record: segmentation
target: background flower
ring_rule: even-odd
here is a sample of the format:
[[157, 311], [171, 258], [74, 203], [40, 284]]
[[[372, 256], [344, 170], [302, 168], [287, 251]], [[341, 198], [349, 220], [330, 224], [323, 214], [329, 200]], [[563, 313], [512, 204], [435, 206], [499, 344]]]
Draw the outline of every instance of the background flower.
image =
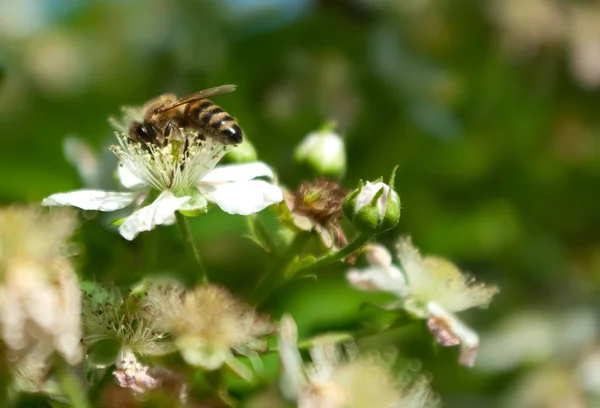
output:
[[[13, 206], [0, 208], [0, 320], [3, 341], [10, 360], [17, 365], [26, 367], [23, 372], [42, 373], [52, 354], [57, 351], [69, 364], [77, 364], [83, 356], [80, 341], [81, 335], [80, 306], [81, 294], [76, 275], [69, 257], [69, 239], [76, 226], [74, 213], [59, 210], [50, 214], [40, 214], [36, 208]], [[23, 378], [41, 378], [37, 375], [32, 377], [27, 375]]]
[[419, 318], [427, 319], [428, 327], [440, 345], [445, 346], [461, 345], [460, 363], [471, 367], [474, 363], [479, 345], [479, 339], [476, 333], [463, 324], [453, 313], [476, 307], [487, 307], [498, 290], [495, 286], [487, 287], [482, 284], [476, 284], [467, 278], [450, 262], [440, 258], [428, 256], [423, 258], [412, 244], [409, 238], [403, 238], [397, 243], [399, 268], [392, 264], [392, 258], [383, 247], [373, 245], [367, 248], [370, 266], [364, 269], [350, 269], [347, 274], [348, 281], [358, 289], [390, 292], [400, 298], [399, 305], [411, 314]]

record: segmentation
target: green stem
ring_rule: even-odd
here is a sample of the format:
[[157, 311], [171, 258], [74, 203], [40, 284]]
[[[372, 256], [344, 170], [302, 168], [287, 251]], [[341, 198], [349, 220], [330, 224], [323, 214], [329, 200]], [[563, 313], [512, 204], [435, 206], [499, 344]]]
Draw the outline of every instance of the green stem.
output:
[[57, 368], [56, 373], [61, 389], [70, 401], [71, 405], [76, 408], [91, 408], [86, 396], [85, 388], [82, 382], [73, 372], [70, 366], [64, 361], [61, 360], [57, 362]]
[[207, 372], [205, 377], [207, 381], [213, 389], [217, 397], [226, 407], [231, 408], [236, 408], [238, 405], [236, 400], [228, 393], [226, 381], [225, 377], [224, 366], [217, 370]]
[[363, 232], [360, 232], [354, 239], [352, 242], [339, 250], [321, 258], [317, 259], [314, 263], [307, 266], [296, 271], [297, 272], [310, 270], [318, 268], [343, 259], [347, 257], [364, 246], [372, 237], [374, 235]]
[[205, 268], [203, 264], [196, 248], [189, 224], [188, 220], [184, 215], [177, 211], [176, 216], [177, 223], [185, 243], [186, 249], [195, 261], [198, 267], [200, 275], [200, 279], [201, 283], [207, 283], [208, 280]]
[[250, 297], [257, 304], [264, 302], [272, 292], [284, 282], [286, 278], [285, 274], [295, 257], [300, 254], [304, 246], [308, 241], [311, 235], [309, 232], [301, 231], [296, 234], [296, 235], [283, 256], [281, 261], [282, 267], [277, 271], [273, 268], [263, 275]]

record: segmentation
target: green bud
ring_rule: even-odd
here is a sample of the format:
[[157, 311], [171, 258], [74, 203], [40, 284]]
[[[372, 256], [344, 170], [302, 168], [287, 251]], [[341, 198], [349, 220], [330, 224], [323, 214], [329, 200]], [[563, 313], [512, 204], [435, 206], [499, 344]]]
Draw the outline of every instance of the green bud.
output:
[[241, 143], [235, 147], [228, 153], [226, 157], [233, 162], [242, 163], [256, 161], [258, 156], [256, 151], [252, 143], [245, 137]]
[[306, 165], [318, 174], [325, 176], [337, 177], [344, 174], [346, 167], [346, 155], [344, 142], [341, 136], [329, 129], [309, 133], [297, 147], [294, 154], [295, 159], [298, 163]]
[[400, 197], [394, 189], [395, 168], [391, 176], [389, 184], [385, 184], [381, 180], [377, 180], [373, 183], [369, 182], [365, 184], [361, 181], [357, 189], [350, 193], [345, 199], [343, 205], [343, 210], [346, 217], [361, 231], [373, 234], [380, 234], [393, 228], [399, 223], [401, 208]]

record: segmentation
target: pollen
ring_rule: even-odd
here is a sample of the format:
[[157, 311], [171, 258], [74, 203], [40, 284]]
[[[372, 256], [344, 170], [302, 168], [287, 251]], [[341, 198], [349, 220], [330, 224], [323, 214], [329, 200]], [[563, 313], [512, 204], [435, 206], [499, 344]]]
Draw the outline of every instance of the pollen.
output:
[[197, 132], [184, 129], [180, 129], [180, 137], [167, 139], [166, 145], [160, 146], [150, 143], [143, 143], [133, 140], [124, 133], [115, 133], [119, 144], [110, 148], [128, 169], [148, 186], [159, 191], [170, 190], [175, 191], [194, 187], [197, 181], [213, 169], [222, 157], [231, 147], [223, 144], [217, 140], [209, 137], [203, 138]]

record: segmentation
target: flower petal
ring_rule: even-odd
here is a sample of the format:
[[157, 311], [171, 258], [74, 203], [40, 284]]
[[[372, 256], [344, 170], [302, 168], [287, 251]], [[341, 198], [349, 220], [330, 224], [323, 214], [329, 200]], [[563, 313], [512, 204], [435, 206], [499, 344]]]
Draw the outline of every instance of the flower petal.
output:
[[201, 180], [202, 183], [208, 183], [230, 181], [232, 182], [237, 181], [242, 181], [251, 180], [258, 177], [267, 177], [272, 179], [274, 175], [273, 171], [264, 162], [251, 162], [253, 163], [239, 164], [233, 164], [220, 166], [214, 169], [204, 176]]
[[366, 246], [366, 257], [369, 264], [373, 266], [380, 267], [390, 267], [392, 264], [392, 256], [387, 249], [382, 245], [374, 243], [371, 243]]
[[130, 216], [126, 218], [119, 228], [120, 234], [126, 239], [132, 241], [141, 231], [149, 231], [158, 225], [167, 225], [172, 224], [175, 220], [174, 213], [186, 202], [191, 198], [189, 197], [176, 197], [169, 191], [163, 191], [160, 195], [153, 203], [136, 211]]
[[407, 289], [405, 280], [401, 271], [393, 265], [386, 267], [381, 267], [373, 266], [361, 269], [356, 268], [350, 269], [347, 273], [347, 279], [351, 285], [361, 290], [376, 291], [384, 291], [404, 295]]
[[279, 382], [281, 390], [285, 398], [291, 400], [296, 400], [307, 383], [307, 378], [304, 370], [302, 358], [297, 346], [297, 326], [292, 316], [286, 313], [281, 319], [278, 340], [279, 356], [281, 363], [282, 370]]
[[49, 196], [42, 201], [42, 206], [74, 206], [85, 210], [114, 211], [123, 208], [133, 203], [138, 194], [131, 192], [109, 192], [101, 190], [91, 190], [85, 189], [83, 190], [77, 190], [65, 193], [60, 193]]
[[143, 188], [147, 185], [138, 177], [126, 166], [121, 162], [118, 167], [118, 175], [120, 183], [126, 188], [135, 190]]
[[477, 354], [479, 343], [479, 336], [459, 319], [453, 314], [448, 312], [438, 304], [434, 302], [429, 302], [427, 308], [429, 313], [428, 326], [438, 343], [443, 346], [454, 346], [460, 344], [460, 351], [459, 364], [470, 367], [474, 365]]
[[225, 212], [232, 214], [248, 215], [262, 210], [270, 205], [283, 201], [283, 193], [279, 187], [261, 180], [249, 180], [229, 183], [210, 187], [206, 189], [208, 199], [216, 203]]

